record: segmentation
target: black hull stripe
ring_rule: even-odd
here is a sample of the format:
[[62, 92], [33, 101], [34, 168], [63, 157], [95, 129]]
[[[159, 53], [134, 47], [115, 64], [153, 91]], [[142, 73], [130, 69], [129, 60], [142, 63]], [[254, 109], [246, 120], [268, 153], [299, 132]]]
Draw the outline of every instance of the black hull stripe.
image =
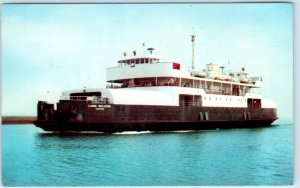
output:
[[61, 132], [70, 131], [74, 131], [78, 132], [83, 131], [93, 131], [109, 133], [117, 132], [130, 131], [166, 131], [189, 130], [207, 130], [221, 128], [219, 129], [238, 128], [265, 127], [270, 126], [275, 119], [267, 119], [263, 120], [253, 120], [231, 121], [225, 121], [221, 120], [215, 121], [212, 120], [208, 121], [155, 121], [135, 121], [113, 122], [92, 123], [82, 122], [70, 122], [65, 124], [61, 124], [56, 121], [35, 121], [36, 126], [41, 128], [46, 131], [56, 131]]

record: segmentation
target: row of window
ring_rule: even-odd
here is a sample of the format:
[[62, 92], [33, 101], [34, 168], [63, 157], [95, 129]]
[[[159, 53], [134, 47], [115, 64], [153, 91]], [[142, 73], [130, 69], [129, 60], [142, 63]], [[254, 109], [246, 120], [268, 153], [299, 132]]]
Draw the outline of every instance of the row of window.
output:
[[189, 79], [183, 78], [182, 79], [175, 77], [156, 77], [158, 78], [153, 77], [151, 78], [137, 78], [133, 80], [127, 80], [119, 81], [119, 83], [110, 83], [109, 88], [113, 88], [134, 87], [157, 86], [178, 86], [204, 89], [209, 94], [231, 95], [244, 96], [251, 88], [248, 86], [239, 85], [234, 83], [221, 83], [212, 81], [196, 80]]
[[123, 60], [119, 61], [119, 65], [127, 65], [125, 64], [130, 65], [135, 64], [154, 63], [158, 63], [159, 61], [159, 59], [153, 58], [143, 58], [139, 59], [135, 59]]
[[[214, 101], [222, 101], [225, 99], [221, 97], [218, 97], [203, 97], [203, 100], [209, 100], [209, 101], [213, 100], [213, 98], [216, 100]], [[247, 102], [247, 99], [238, 99], [238, 102]], [[226, 97], [225, 100], [226, 101], [227, 101], [231, 102], [232, 100], [231, 96], [230, 98]]]

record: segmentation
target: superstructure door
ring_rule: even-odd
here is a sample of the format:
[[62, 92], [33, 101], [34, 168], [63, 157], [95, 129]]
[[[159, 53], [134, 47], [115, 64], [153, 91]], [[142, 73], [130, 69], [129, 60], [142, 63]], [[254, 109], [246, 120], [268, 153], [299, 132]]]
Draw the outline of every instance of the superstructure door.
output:
[[179, 105], [182, 106], [202, 106], [202, 96], [200, 95], [188, 95], [183, 94], [179, 95]]

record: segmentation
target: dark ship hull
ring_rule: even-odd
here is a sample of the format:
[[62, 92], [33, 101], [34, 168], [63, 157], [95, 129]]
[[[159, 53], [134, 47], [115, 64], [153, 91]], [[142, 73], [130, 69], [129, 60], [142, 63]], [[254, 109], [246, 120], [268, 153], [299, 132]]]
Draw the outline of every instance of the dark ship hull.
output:
[[78, 132], [85, 131], [93, 131], [109, 133], [128, 131], [151, 131], [155, 132], [166, 131], [193, 130], [204, 130], [215, 129], [261, 127], [269, 126], [277, 119], [276, 108], [246, 107], [248, 108], [216, 107], [188, 106], [160, 106], [138, 105], [95, 104], [85, 101], [77, 101], [61, 100], [57, 105], [57, 110], [54, 110], [53, 104], [48, 104], [44, 102], [39, 102], [38, 107], [38, 119], [35, 123], [36, 126], [41, 128], [46, 131], [54, 131], [61, 132], [74, 131]]

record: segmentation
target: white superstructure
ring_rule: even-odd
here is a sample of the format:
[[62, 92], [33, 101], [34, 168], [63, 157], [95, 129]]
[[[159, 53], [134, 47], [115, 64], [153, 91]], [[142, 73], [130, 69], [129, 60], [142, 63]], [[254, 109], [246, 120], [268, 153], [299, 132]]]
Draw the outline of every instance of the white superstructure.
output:
[[[195, 105], [200, 104], [204, 107], [248, 107], [250, 103], [254, 105], [259, 105], [263, 108], [276, 108], [276, 104], [270, 100], [263, 99], [261, 94], [253, 93], [252, 89], [262, 87], [262, 77], [249, 77], [244, 67], [238, 72], [232, 72], [228, 74], [223, 74], [223, 68], [216, 65], [211, 63], [206, 65], [206, 69], [202, 70], [193, 69], [191, 70], [184, 70], [178, 62], [173, 62], [161, 61], [158, 56], [151, 54], [143, 56], [136, 56], [135, 52], [131, 58], [126, 57], [118, 61], [118, 66], [107, 68], [107, 80], [108, 84], [106, 89], [89, 90], [85, 92], [91, 92], [100, 91], [103, 97], [110, 101], [113, 104], [136, 105], [150, 105], [173, 106], [179, 106], [183, 100], [188, 100], [189, 105]], [[74, 91], [64, 92], [62, 98], [67, 98], [71, 93], [78, 92], [83, 92], [82, 91]], [[155, 49], [151, 48], [151, 52]], [[222, 71], [220, 72], [220, 67]]]

